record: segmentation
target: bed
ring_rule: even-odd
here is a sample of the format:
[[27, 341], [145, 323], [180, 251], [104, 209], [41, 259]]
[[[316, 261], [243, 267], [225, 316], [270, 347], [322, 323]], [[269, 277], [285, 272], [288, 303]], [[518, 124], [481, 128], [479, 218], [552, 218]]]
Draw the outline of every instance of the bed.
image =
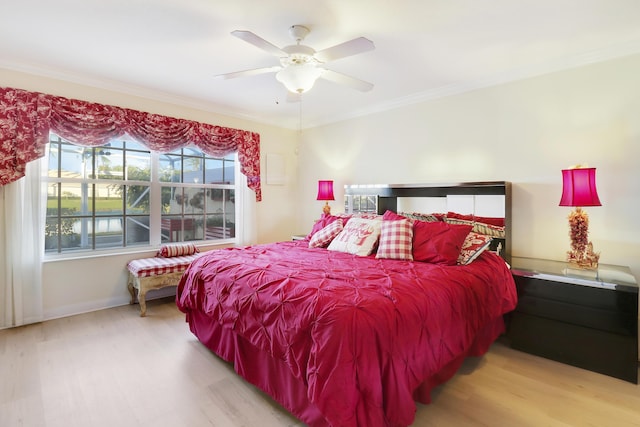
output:
[[[321, 228], [342, 222], [342, 229], [327, 246], [309, 247], [312, 240], [292, 241], [210, 251], [193, 262], [183, 275], [177, 290], [176, 302], [197, 338], [222, 359], [232, 363], [237, 373], [267, 393], [309, 426], [409, 426], [413, 421], [417, 402], [429, 403], [431, 390], [452, 377], [466, 357], [482, 355], [504, 330], [503, 316], [515, 308], [517, 298], [513, 279], [505, 259], [509, 257], [510, 205], [510, 184], [505, 182], [427, 186], [389, 186], [366, 189], [366, 197], [376, 197], [376, 212], [366, 215], [350, 213]], [[416, 224], [424, 222], [398, 213], [398, 200], [403, 197], [439, 197], [463, 193], [474, 198], [485, 194], [502, 196], [505, 234], [500, 240], [501, 256], [493, 250], [482, 250], [467, 264], [406, 260], [396, 255], [379, 257], [385, 233], [379, 234], [374, 253], [365, 255], [332, 248], [353, 224], [380, 221], [381, 227], [401, 225], [407, 231], [406, 221], [417, 239]], [[357, 187], [345, 190], [348, 197], [365, 195]], [[461, 224], [446, 227], [460, 231]]]

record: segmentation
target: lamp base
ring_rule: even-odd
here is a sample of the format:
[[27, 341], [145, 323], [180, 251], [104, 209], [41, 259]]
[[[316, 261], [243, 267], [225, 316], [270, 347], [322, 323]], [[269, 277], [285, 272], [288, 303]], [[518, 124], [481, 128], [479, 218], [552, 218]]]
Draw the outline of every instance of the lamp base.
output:
[[600, 253], [594, 253], [592, 243], [588, 241], [588, 225], [589, 221], [587, 213], [578, 207], [569, 214], [569, 223], [571, 243], [571, 250], [567, 252], [567, 261], [571, 267], [580, 269], [593, 270], [597, 270]]
[[331, 213], [331, 208], [327, 201], [323, 207], [323, 215], [325, 216], [329, 216]]

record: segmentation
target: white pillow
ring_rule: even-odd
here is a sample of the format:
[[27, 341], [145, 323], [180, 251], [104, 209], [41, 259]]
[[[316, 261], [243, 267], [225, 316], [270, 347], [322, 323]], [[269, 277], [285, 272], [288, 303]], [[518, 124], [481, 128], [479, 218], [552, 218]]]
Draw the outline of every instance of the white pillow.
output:
[[328, 250], [344, 252], [360, 256], [366, 256], [372, 253], [379, 239], [381, 230], [381, 219], [351, 218], [344, 227], [344, 229], [333, 239], [329, 245]]

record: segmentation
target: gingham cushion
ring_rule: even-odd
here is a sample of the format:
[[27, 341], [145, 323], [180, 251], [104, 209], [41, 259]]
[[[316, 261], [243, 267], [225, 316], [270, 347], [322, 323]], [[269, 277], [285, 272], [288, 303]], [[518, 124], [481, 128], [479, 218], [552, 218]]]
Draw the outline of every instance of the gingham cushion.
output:
[[161, 246], [156, 256], [161, 257], [171, 257], [186, 256], [194, 254], [199, 252], [199, 249], [192, 243], [173, 243], [171, 244], [166, 244]]
[[462, 246], [460, 254], [457, 261], [457, 264], [464, 265], [470, 264], [474, 260], [485, 250], [489, 247], [492, 240], [492, 237], [471, 231], [467, 236]]
[[343, 229], [343, 224], [342, 220], [338, 219], [331, 223], [326, 226], [314, 234], [309, 242], [309, 248], [322, 248], [328, 246], [331, 242]]
[[413, 260], [412, 250], [413, 228], [413, 223], [405, 218], [401, 220], [386, 220], [382, 222], [380, 239], [378, 249], [376, 254], [376, 258], [381, 258], [407, 260]]
[[170, 273], [184, 271], [190, 264], [194, 260], [202, 254], [197, 253], [191, 255], [185, 256], [169, 257], [171, 258], [158, 257], [139, 259], [134, 260], [129, 262], [127, 266], [128, 270], [136, 277], [148, 277]]

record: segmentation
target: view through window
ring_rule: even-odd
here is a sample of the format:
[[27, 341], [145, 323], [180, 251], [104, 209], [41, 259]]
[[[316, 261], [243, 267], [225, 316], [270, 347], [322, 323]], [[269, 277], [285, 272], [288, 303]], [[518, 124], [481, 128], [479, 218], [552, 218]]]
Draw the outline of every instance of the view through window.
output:
[[235, 237], [236, 215], [235, 186], [236, 153], [220, 158], [211, 157], [194, 147], [184, 147], [169, 153], [157, 153], [130, 139], [120, 138], [100, 147], [84, 147], [72, 144], [52, 133], [50, 138], [47, 175], [44, 181], [47, 197], [45, 236], [45, 253], [60, 253], [149, 245], [153, 242], [170, 242], [231, 239]]

